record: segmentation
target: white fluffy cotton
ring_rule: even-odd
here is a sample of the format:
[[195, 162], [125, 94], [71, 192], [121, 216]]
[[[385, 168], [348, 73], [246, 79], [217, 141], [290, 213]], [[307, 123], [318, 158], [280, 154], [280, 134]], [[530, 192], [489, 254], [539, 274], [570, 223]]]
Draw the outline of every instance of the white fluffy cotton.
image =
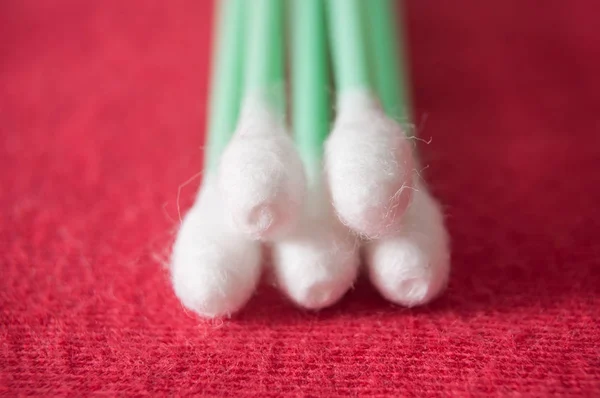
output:
[[259, 280], [261, 268], [261, 251], [260, 244], [231, 229], [224, 219], [221, 200], [214, 177], [207, 176], [195, 204], [185, 217], [173, 248], [171, 268], [172, 281], [175, 293], [185, 307], [205, 317], [215, 317], [228, 316], [241, 308], [251, 296]]
[[291, 229], [296, 222], [302, 207], [305, 194], [305, 178], [302, 163], [282, 120], [272, 109], [259, 100], [253, 99], [246, 102], [235, 134], [222, 157], [219, 169], [219, 185], [227, 212], [235, 228], [253, 238], [268, 239], [278, 236]]
[[333, 204], [341, 220], [356, 232], [368, 238], [389, 236], [399, 230], [402, 217], [410, 202], [413, 190], [414, 163], [410, 144], [398, 123], [388, 118], [372, 95], [364, 90], [341, 94], [336, 122], [326, 144], [326, 167]]
[[278, 286], [295, 304], [308, 309], [320, 309], [334, 304], [347, 292], [354, 282], [359, 264], [359, 244], [354, 234], [341, 224], [335, 215], [325, 189], [319, 184], [309, 190], [307, 200], [302, 217], [296, 227], [289, 235], [278, 241], [273, 247], [273, 267]]
[[373, 284], [385, 298], [397, 304], [409, 307], [425, 304], [437, 296], [445, 287], [448, 279], [450, 268], [450, 256], [449, 239], [444, 224], [443, 216], [439, 205], [422, 184], [418, 184], [413, 200], [405, 215], [400, 231], [393, 236], [365, 243], [365, 257], [370, 278]]

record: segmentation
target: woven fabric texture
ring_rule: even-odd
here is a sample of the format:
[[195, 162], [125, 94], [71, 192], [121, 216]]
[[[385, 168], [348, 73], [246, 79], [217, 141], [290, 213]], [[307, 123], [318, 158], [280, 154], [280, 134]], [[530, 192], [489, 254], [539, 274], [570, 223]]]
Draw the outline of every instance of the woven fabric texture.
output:
[[146, 1], [1, 1], [0, 7], [0, 394], [52, 396], [110, 395], [301, 396], [600, 396], [600, 179], [600, 30], [597, 22], [598, 2], [551, 0], [545, 2], [501, 1], [408, 1], [411, 62], [420, 135], [424, 141], [417, 144], [428, 167], [424, 172], [435, 194], [443, 202], [453, 243], [453, 270], [448, 293], [429, 307], [409, 310], [388, 305], [363, 278], [339, 305], [317, 314], [297, 310], [270, 286], [263, 286], [244, 311], [232, 320], [206, 322], [184, 311], [172, 293], [165, 264], [179, 219], [192, 202], [199, 180], [207, 92], [212, 2], [184, 0]]

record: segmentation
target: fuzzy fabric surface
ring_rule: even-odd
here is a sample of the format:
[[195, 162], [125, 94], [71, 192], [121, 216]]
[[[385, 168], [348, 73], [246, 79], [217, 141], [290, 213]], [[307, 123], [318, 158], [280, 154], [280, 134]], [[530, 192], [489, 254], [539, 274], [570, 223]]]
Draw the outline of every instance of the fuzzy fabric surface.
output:
[[430, 306], [408, 310], [390, 305], [362, 278], [340, 304], [316, 314], [297, 309], [275, 290], [263, 285], [245, 309], [231, 321], [204, 321], [185, 311], [173, 293], [165, 265], [179, 219], [191, 205], [198, 185], [205, 118], [212, 3], [186, 0], [162, 1], [9, 0], [0, 3], [0, 328], [0, 394], [52, 396], [110, 395], [303, 396], [377, 395], [382, 396], [600, 396], [600, 187], [600, 105], [598, 1], [549, 0], [543, 4], [519, 1], [408, 2], [412, 69], [420, 135], [431, 144], [418, 143], [431, 191], [443, 204], [452, 241], [452, 270], [448, 291]]

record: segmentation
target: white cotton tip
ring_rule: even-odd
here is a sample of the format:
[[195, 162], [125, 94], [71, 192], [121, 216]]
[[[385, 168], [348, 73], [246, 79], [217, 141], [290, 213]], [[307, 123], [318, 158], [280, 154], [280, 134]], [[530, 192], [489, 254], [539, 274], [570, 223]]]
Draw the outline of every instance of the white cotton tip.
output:
[[440, 294], [446, 286], [450, 269], [450, 257], [449, 238], [444, 225], [443, 216], [440, 207], [436, 201], [421, 184], [417, 184], [417, 190], [403, 221], [401, 230], [396, 235], [365, 243], [365, 257], [370, 278], [373, 284], [385, 298], [397, 304], [410, 307], [426, 304]]
[[399, 124], [385, 116], [377, 101], [368, 93], [362, 91], [344, 94], [341, 98], [338, 116], [333, 130], [326, 144], [326, 168], [333, 204], [342, 222], [358, 233], [368, 238], [387, 236], [399, 230], [402, 217], [411, 200], [413, 188], [414, 163], [411, 146]]
[[283, 124], [268, 107], [255, 103], [246, 102], [236, 133], [222, 156], [219, 171], [219, 185], [230, 221], [236, 229], [256, 239], [270, 239], [281, 235], [292, 228], [296, 222], [302, 206], [305, 193], [305, 176], [301, 161], [292, 141]]
[[355, 235], [341, 224], [335, 215], [323, 188], [315, 188], [310, 191], [302, 217], [297, 226], [289, 235], [275, 243], [273, 247], [273, 267], [277, 283], [281, 290], [296, 304], [307, 309], [317, 310], [330, 306], [339, 300], [354, 283], [359, 265], [359, 244]]
[[253, 293], [260, 277], [261, 255], [260, 244], [232, 230], [224, 220], [221, 202], [214, 177], [209, 176], [205, 181], [195, 204], [186, 215], [179, 232], [173, 248], [171, 274], [174, 291], [184, 306], [206, 318], [228, 316], [240, 309], [249, 299]]

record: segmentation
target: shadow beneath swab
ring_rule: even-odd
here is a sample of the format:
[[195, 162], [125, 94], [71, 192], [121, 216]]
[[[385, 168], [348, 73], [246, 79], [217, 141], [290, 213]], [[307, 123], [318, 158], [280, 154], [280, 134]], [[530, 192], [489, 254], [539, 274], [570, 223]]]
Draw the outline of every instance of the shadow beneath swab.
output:
[[315, 311], [305, 310], [294, 305], [280, 292], [276, 288], [265, 283], [261, 284], [256, 294], [242, 311], [231, 318], [231, 322], [248, 325], [290, 325], [309, 322], [314, 323], [329, 323], [341, 320], [362, 319], [374, 317], [380, 319], [387, 316], [396, 317], [405, 315], [426, 314], [442, 310], [446, 307], [439, 301], [417, 309], [408, 309], [390, 303], [380, 296], [364, 275], [361, 275], [351, 290], [336, 304], [323, 310]]

